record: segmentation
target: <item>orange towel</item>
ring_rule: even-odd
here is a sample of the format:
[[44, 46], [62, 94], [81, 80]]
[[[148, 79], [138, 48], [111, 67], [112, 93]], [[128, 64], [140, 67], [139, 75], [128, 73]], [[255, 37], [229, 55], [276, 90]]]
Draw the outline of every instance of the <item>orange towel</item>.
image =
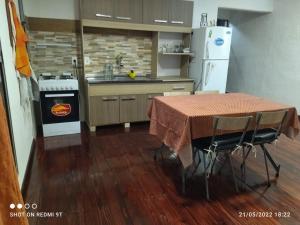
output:
[[16, 204], [20, 203], [23, 204], [23, 200], [21, 194], [16, 170], [13, 157], [7, 121], [1, 94], [0, 95], [0, 149], [0, 225], [28, 225], [28, 221], [26, 216], [16, 217], [11, 217], [10, 213], [12, 212], [17, 213], [15, 212], [25, 213], [24, 207], [21, 209], [10, 209], [10, 204], [12, 203]]
[[30, 66], [29, 57], [26, 46], [27, 41], [28, 43], [28, 38], [22, 26], [18, 17], [15, 4], [13, 0], [9, 0], [9, 2], [11, 9], [12, 16], [15, 28], [16, 34], [16, 68], [22, 76], [23, 75], [27, 77], [30, 77], [32, 73]]

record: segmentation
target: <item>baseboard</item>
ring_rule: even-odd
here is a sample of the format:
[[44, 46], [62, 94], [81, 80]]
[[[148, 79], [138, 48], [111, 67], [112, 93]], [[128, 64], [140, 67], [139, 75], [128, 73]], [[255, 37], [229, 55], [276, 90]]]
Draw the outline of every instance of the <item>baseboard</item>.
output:
[[26, 198], [27, 192], [30, 179], [32, 166], [33, 164], [34, 155], [36, 146], [36, 139], [33, 139], [31, 146], [31, 148], [28, 162], [26, 168], [25, 174], [21, 189], [21, 191], [24, 201]]

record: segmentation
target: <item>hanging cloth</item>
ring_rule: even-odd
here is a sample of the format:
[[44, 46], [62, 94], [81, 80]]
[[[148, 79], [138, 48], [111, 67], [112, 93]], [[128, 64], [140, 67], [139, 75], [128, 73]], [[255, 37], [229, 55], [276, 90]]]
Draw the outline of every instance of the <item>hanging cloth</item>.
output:
[[9, 4], [14, 25], [15, 33], [15, 45], [16, 59], [15, 57], [16, 68], [19, 72], [22, 75], [26, 77], [30, 77], [32, 73], [30, 65], [29, 56], [27, 51], [26, 44], [28, 42], [28, 38], [21, 23], [17, 14], [16, 6], [13, 0], [9, 0]]

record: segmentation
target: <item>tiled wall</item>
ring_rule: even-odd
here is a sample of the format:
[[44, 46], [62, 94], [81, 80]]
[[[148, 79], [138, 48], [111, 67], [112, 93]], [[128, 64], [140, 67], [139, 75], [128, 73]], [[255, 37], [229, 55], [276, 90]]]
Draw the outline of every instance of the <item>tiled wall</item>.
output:
[[[135, 34], [112, 34], [105, 32], [101, 33], [86, 33], [84, 36], [84, 56], [90, 58], [90, 65], [85, 65], [85, 74], [96, 74], [102, 71], [105, 64], [108, 63], [112, 63], [114, 66], [114, 74], [124, 74], [133, 69], [140, 75], [145, 75], [151, 73], [151, 66], [152, 38], [148, 36]], [[123, 62], [124, 66], [119, 73], [116, 66], [115, 57], [119, 54], [123, 54]]]
[[[98, 74], [102, 72], [103, 68], [106, 63], [112, 63], [114, 66], [114, 74], [124, 74], [133, 69], [138, 73], [136, 74], [145, 75], [151, 73], [151, 68], [152, 38], [148, 35], [116, 33], [102, 32], [104, 33], [86, 33], [84, 36], [84, 55], [90, 58], [90, 64], [85, 66], [85, 74]], [[31, 31], [29, 34], [30, 40], [29, 49], [32, 66], [37, 76], [43, 72], [49, 72], [55, 74], [60, 74], [64, 72], [73, 72], [72, 61], [72, 56], [76, 56], [79, 60], [79, 67], [82, 61], [80, 58], [81, 45], [80, 34], [60, 32]], [[119, 54], [123, 54], [123, 63], [124, 67], [119, 72], [116, 66], [115, 57]]]
[[56, 32], [34, 31], [30, 31], [29, 34], [30, 41], [29, 44], [29, 50], [32, 67], [37, 75], [41, 74], [43, 72], [49, 72], [55, 74], [61, 74], [64, 72], [73, 72], [72, 61], [72, 56], [76, 56], [80, 61], [81, 52], [80, 54], [80, 47], [81, 43], [79, 34], [62, 32]]

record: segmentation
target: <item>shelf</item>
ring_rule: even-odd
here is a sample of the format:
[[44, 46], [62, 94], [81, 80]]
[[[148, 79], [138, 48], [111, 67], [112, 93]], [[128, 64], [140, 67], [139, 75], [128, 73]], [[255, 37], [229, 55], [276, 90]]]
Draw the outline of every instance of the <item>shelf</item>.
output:
[[194, 56], [194, 53], [188, 52], [190, 53], [163, 53], [161, 52], [158, 54], [163, 55], [168, 55], [172, 56], [170, 55], [175, 56]]

